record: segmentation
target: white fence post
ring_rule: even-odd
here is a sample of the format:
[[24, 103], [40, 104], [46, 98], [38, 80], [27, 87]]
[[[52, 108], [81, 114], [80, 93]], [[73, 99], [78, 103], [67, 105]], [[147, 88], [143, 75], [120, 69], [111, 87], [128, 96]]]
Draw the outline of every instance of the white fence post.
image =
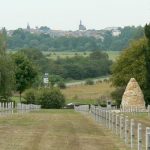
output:
[[150, 128], [148, 126], [146, 129], [146, 150], [150, 150]]
[[127, 116], [126, 115], [125, 122], [125, 143], [127, 144], [128, 143], [128, 139], [129, 127], [129, 121]]
[[122, 115], [120, 117], [120, 138], [124, 137], [123, 136], [123, 132], [124, 126], [123, 121], [124, 119]]
[[111, 112], [109, 110], [109, 129], [111, 129]]
[[116, 136], [118, 134], [119, 122], [119, 115], [116, 115]]
[[108, 129], [108, 110], [106, 110], [106, 126]]
[[131, 119], [130, 130], [130, 139], [131, 149], [133, 149], [134, 145], [134, 137], [135, 139], [134, 130], [135, 124], [133, 119]]
[[141, 123], [138, 123], [138, 140], [137, 138], [138, 142], [138, 150], [142, 150], [142, 127]]
[[114, 127], [115, 129], [115, 113], [112, 113], [112, 131], [115, 132]]

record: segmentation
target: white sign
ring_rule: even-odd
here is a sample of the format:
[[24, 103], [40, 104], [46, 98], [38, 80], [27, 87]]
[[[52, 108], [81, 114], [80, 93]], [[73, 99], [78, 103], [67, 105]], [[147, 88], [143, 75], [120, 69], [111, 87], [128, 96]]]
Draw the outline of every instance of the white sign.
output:
[[49, 82], [48, 78], [44, 78], [43, 80], [45, 84], [48, 84]]

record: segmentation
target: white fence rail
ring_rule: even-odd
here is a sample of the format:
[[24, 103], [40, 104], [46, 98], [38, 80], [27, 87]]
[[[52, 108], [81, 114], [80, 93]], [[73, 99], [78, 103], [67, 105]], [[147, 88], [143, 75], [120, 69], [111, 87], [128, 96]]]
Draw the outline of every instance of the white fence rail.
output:
[[14, 103], [15, 102], [0, 102], [0, 113], [1, 115], [12, 114], [15, 112], [21, 113], [19, 112], [23, 113], [26, 112], [37, 111], [41, 109], [41, 105], [26, 104], [17, 103], [16, 107]]
[[[150, 150], [150, 128], [146, 126], [145, 125], [135, 121], [134, 119], [130, 119], [128, 118], [130, 117], [123, 115], [127, 113], [122, 114], [121, 110], [119, 114], [118, 111], [111, 110], [109, 109], [96, 106], [93, 106], [93, 104], [90, 108], [88, 105], [82, 105], [80, 106], [75, 106], [75, 111], [84, 112], [89, 112], [90, 115], [94, 118], [96, 122], [101, 124], [110, 130], [115, 134], [118, 135], [119, 138], [123, 140], [126, 145], [132, 149], [130, 150]], [[148, 106], [148, 110], [146, 111], [149, 115], [150, 111], [149, 113], [150, 106]], [[136, 111], [137, 113], [141, 111]]]

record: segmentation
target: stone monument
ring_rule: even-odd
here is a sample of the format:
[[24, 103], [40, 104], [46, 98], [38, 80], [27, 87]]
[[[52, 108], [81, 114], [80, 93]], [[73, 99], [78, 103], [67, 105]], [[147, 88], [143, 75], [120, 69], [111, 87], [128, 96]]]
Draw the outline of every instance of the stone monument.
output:
[[134, 108], [138, 107], [139, 108], [145, 108], [145, 104], [144, 97], [143, 93], [139, 85], [135, 79], [133, 78], [131, 78], [129, 82], [123, 95], [122, 100], [121, 106], [124, 108], [132, 108], [130, 107]]

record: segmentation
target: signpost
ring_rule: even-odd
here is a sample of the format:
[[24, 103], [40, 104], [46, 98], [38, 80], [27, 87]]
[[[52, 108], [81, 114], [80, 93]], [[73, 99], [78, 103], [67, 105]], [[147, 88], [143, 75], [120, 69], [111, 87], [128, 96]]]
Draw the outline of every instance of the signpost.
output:
[[49, 81], [48, 77], [48, 73], [45, 73], [44, 75], [43, 82], [45, 87], [48, 87]]

